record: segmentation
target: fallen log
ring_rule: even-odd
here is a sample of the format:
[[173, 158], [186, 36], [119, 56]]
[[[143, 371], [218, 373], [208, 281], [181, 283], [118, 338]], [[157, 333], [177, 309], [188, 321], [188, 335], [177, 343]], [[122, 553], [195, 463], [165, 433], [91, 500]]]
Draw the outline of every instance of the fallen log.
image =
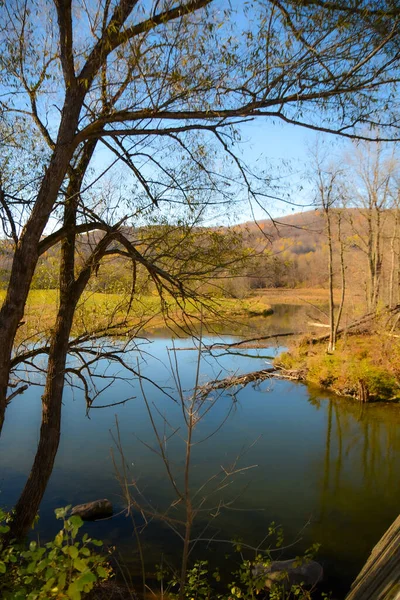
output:
[[236, 376], [234, 375], [221, 379], [213, 380], [199, 387], [198, 390], [199, 394], [204, 397], [213, 391], [221, 389], [226, 389], [239, 386], [243, 387], [249, 383], [264, 380], [270, 378], [278, 369], [274, 367], [270, 367], [270, 368]]
[[198, 392], [199, 396], [204, 397], [216, 390], [227, 389], [235, 387], [243, 387], [250, 383], [260, 382], [267, 379], [276, 378], [295, 381], [300, 381], [304, 380], [305, 374], [299, 370], [287, 370], [279, 367], [279, 366], [269, 367], [270, 368], [239, 375], [232, 375], [223, 379], [219, 379], [211, 381], [198, 388]]
[[108, 518], [113, 515], [113, 509], [112, 505], [110, 501], [106, 499], [96, 500], [97, 501], [90, 502], [73, 507], [70, 512], [70, 516], [79, 516], [85, 521], [91, 521]]
[[[362, 331], [368, 330], [367, 324], [371, 323], [379, 318], [383, 316], [391, 316], [399, 313], [400, 309], [400, 305], [396, 305], [396, 306], [392, 308], [386, 307], [381, 311], [377, 313], [376, 311], [371, 312], [364, 315], [355, 321], [343, 327], [338, 329], [337, 336], [344, 334], [353, 330], [362, 327], [367, 328]], [[311, 340], [312, 344], [321, 342], [329, 339], [330, 334], [325, 334], [320, 336], [312, 338]]]
[[344, 600], [398, 600], [400, 597], [400, 515], [385, 533], [375, 546], [372, 551], [365, 565], [352, 585], [350, 591]]

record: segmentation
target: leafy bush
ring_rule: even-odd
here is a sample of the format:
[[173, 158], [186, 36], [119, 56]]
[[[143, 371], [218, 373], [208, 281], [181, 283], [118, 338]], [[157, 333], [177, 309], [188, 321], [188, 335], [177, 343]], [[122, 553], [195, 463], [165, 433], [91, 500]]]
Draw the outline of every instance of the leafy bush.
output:
[[369, 359], [365, 358], [358, 362], [354, 362], [350, 370], [350, 374], [353, 380], [353, 386], [357, 385], [360, 380], [364, 382], [371, 396], [376, 399], [383, 400], [390, 400], [397, 399], [400, 395], [400, 388], [396, 379], [393, 375], [383, 368], [372, 363]]
[[361, 384], [365, 387], [371, 400], [380, 401], [400, 400], [400, 346], [396, 341], [377, 335], [356, 335], [339, 340], [334, 354], [327, 354], [326, 349], [326, 342], [310, 346], [305, 339], [291, 348], [290, 352], [286, 352], [277, 357], [275, 364], [286, 369], [294, 369], [303, 373], [305, 379], [309, 382], [332, 390], [341, 394], [355, 397], [359, 397]]
[[299, 361], [295, 358], [291, 352], [283, 352], [275, 359], [274, 364], [275, 365], [287, 370], [290, 370], [294, 368], [298, 368], [299, 366]]
[[[304, 583], [290, 585], [287, 572], [281, 571], [281, 577], [270, 581], [267, 589], [266, 582], [268, 578], [268, 568], [273, 561], [269, 547], [261, 551], [253, 547], [252, 559], [246, 559], [243, 554], [244, 550], [242, 540], [232, 540], [232, 548], [240, 557], [237, 569], [222, 582], [222, 578], [218, 568], [211, 574], [209, 568], [208, 561], [200, 560], [196, 561], [191, 569], [188, 569], [183, 593], [179, 594], [180, 578], [178, 573], [173, 573], [172, 579], [163, 588], [165, 596], [173, 600], [181, 598], [185, 600], [256, 600], [265, 598], [267, 593], [270, 600], [312, 600], [312, 593], [315, 589], [307, 590]], [[274, 540], [273, 546], [275, 550], [283, 546], [284, 540], [283, 531], [281, 527], [271, 523], [267, 537]], [[295, 566], [300, 566], [306, 564], [314, 559], [320, 548], [320, 544], [315, 543], [301, 556], [297, 556], [295, 560]], [[171, 567], [157, 565], [157, 579], [165, 584], [165, 578], [171, 575]], [[330, 596], [323, 593], [319, 597], [329, 600]], [[247, 552], [251, 549], [247, 545]], [[227, 559], [231, 555], [226, 555]], [[217, 585], [213, 584], [213, 579]]]
[[340, 377], [341, 374], [342, 362], [338, 355], [324, 354], [310, 359], [309, 374], [310, 381], [312, 381], [324, 387], [330, 387], [334, 385]]
[[[243, 559], [237, 571], [233, 573], [234, 579], [228, 586], [227, 593], [218, 593], [211, 586], [207, 561], [197, 561], [192, 568], [188, 570], [183, 596], [184, 600], [253, 600], [265, 598], [267, 590], [265, 586], [266, 578], [263, 568], [268, 568], [271, 560], [260, 554], [252, 560]], [[299, 583], [288, 587], [285, 583], [284, 571], [282, 572], [283, 581], [278, 581], [271, 586], [268, 593], [270, 600], [312, 600], [311, 592]], [[169, 583], [167, 597], [176, 600], [180, 597], [176, 594], [171, 591], [179, 585], [178, 579], [174, 578]], [[220, 581], [220, 573], [216, 570], [212, 575], [216, 582]], [[304, 561], [312, 559], [305, 557], [299, 560], [299, 564]], [[326, 594], [322, 594], [321, 598], [330, 598]]]
[[[39, 600], [56, 599], [81, 600], [82, 596], [89, 592], [97, 581], [109, 579], [111, 569], [106, 563], [105, 558], [94, 552], [89, 546], [101, 546], [102, 542], [89, 538], [87, 534], [83, 535], [82, 540], [77, 542], [78, 532], [83, 523], [82, 519], [78, 516], [66, 517], [70, 506], [55, 510], [56, 517], [63, 520], [63, 527], [51, 542], [41, 546], [34, 541], [30, 542], [28, 547], [12, 543], [4, 547], [0, 544], [0, 597], [4, 600]], [[0, 535], [5, 534], [10, 530], [7, 524], [7, 516], [0, 508]]]

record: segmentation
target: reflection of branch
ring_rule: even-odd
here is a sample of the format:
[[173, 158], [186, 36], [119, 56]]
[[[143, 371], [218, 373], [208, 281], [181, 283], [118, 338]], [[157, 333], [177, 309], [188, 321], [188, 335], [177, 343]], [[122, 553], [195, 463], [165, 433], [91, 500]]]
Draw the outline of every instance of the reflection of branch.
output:
[[[240, 547], [254, 551], [258, 552], [262, 551], [259, 546], [257, 547], [247, 544], [243, 543], [242, 541], [238, 542], [231, 539], [231, 540], [215, 538], [197, 538], [193, 542], [204, 542], [211, 543], [213, 542], [217, 543], [228, 544], [232, 546], [240, 545]], [[267, 551], [270, 552], [280, 552], [287, 549], [291, 548], [296, 545], [300, 542], [302, 538], [298, 538], [293, 542], [285, 546], [281, 546], [278, 548], [268, 548]]]
[[[194, 441], [194, 433], [199, 424], [216, 404], [220, 394], [210, 400], [202, 392], [202, 388], [199, 384], [200, 378], [200, 366], [202, 355], [202, 332], [200, 331], [194, 388], [186, 398], [181, 383], [176, 351], [169, 352], [169, 361], [179, 400], [174, 399], [180, 406], [185, 427], [186, 435], [178, 433], [183, 429], [179, 426], [174, 426], [160, 411], [155, 404], [148, 401], [142, 382], [142, 376], [139, 372], [139, 383], [155, 440], [155, 447], [143, 440], [138, 439], [143, 445], [160, 458], [173, 491], [174, 498], [164, 511], [154, 508], [141, 491], [136, 480], [128, 483], [127, 463], [124, 456], [117, 423], [117, 436], [112, 435], [121, 459], [120, 469], [113, 458], [117, 476], [123, 489], [128, 512], [134, 507], [143, 515], [146, 523], [148, 517], [155, 518], [167, 524], [183, 543], [180, 575], [176, 575], [179, 582], [179, 596], [183, 598], [189, 556], [198, 541], [204, 538], [204, 534], [217, 516], [224, 510], [234, 510], [233, 505], [244, 491], [240, 489], [233, 498], [225, 499], [220, 495], [223, 490], [231, 489], [238, 475], [253, 469], [258, 465], [240, 467], [239, 462], [257, 440], [242, 449], [230, 466], [221, 466], [219, 472], [211, 476], [194, 491], [191, 482], [193, 448], [216, 434], [226, 421], [235, 405], [233, 399], [225, 417], [211, 432], [198, 441]], [[167, 441], [176, 435], [183, 443], [184, 462], [182, 480], [174, 475], [175, 466], [167, 454]], [[192, 539], [192, 531], [196, 517], [207, 514], [209, 518], [199, 537]], [[183, 511], [183, 519], [171, 519], [169, 512], [178, 510]], [[160, 428], [155, 419], [155, 412], [161, 418], [162, 424]], [[133, 496], [131, 487], [137, 492], [138, 497]], [[237, 508], [241, 511], [246, 509]]]
[[216, 343], [203, 347], [207, 350], [217, 349], [221, 348], [222, 349], [238, 347], [242, 345], [265, 340], [269, 339], [285, 337], [292, 337], [297, 335], [301, 335], [301, 332], [290, 332], [288, 333], [277, 333], [264, 336], [259, 336], [254, 338], [246, 339], [240, 341], [227, 344]]
[[14, 397], [25, 392], [29, 387], [30, 386], [26, 384], [18, 388], [7, 397], [6, 401], [6, 405], [8, 405]]
[[149, 417], [152, 427], [154, 433], [156, 437], [160, 451], [160, 454], [164, 463], [165, 468], [172, 486], [179, 499], [183, 500], [183, 494], [179, 489], [177, 485], [174, 477], [170, 468], [170, 466], [164, 447], [164, 445], [159, 435], [158, 430], [154, 421], [153, 417], [142, 383], [141, 378], [139, 378], [139, 382], [143, 397]]

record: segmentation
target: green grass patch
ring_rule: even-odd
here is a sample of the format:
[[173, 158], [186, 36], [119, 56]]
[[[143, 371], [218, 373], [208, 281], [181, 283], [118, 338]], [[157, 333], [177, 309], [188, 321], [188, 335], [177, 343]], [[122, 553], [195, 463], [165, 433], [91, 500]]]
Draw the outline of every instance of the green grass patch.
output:
[[[253, 297], [245, 299], [221, 298], [208, 298], [204, 304], [188, 301], [184, 305], [184, 310], [172, 296], [166, 295], [163, 303], [157, 294], [143, 296], [137, 295], [130, 304], [130, 295], [118, 293], [104, 293], [87, 291], [83, 294], [76, 311], [72, 333], [74, 335], [100, 329], [112, 331], [118, 323], [125, 329], [143, 326], [147, 333], [163, 326], [166, 318], [176, 324], [183, 324], [187, 315], [198, 321], [202, 313], [206, 322], [216, 322], [225, 318], [239, 319], [261, 316], [267, 316], [273, 312], [263, 297]], [[18, 330], [18, 341], [34, 339], [47, 334], [54, 327], [59, 303], [59, 290], [32, 290], [29, 294], [22, 323]], [[0, 302], [5, 298], [5, 291], [0, 292]]]
[[364, 386], [368, 391], [370, 400], [379, 401], [400, 401], [400, 344], [398, 340], [385, 334], [375, 335], [355, 335], [339, 340], [335, 353], [329, 355], [326, 350], [326, 343], [310, 344], [308, 340], [303, 340], [295, 346], [277, 358], [276, 363], [285, 369], [302, 371], [309, 382], [344, 395], [358, 397], [360, 393], [360, 386]]

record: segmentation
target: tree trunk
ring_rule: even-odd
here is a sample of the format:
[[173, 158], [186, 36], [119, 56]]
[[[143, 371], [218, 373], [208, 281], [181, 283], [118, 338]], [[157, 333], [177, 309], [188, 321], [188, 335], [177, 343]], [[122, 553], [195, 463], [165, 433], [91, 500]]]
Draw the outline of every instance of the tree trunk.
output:
[[389, 308], [393, 308], [396, 304], [395, 291], [395, 280], [397, 272], [396, 268], [396, 264], [398, 261], [398, 252], [396, 252], [396, 246], [398, 246], [398, 235], [399, 213], [397, 209], [395, 211], [395, 220], [390, 244], [391, 248], [391, 265], [390, 270], [389, 293]]
[[33, 467], [16, 507], [8, 538], [21, 538], [26, 534], [34, 521], [51, 475], [60, 440], [62, 399], [64, 386], [66, 361], [68, 353], [69, 341], [76, 306], [90, 276], [90, 269], [86, 269], [86, 273], [75, 283], [75, 242], [76, 214], [80, 189], [84, 174], [92, 156], [96, 142], [89, 142], [85, 149], [77, 169], [71, 177], [67, 192], [64, 213], [64, 226], [67, 232], [61, 243], [60, 278], [60, 304], [50, 346], [45, 389], [42, 398], [42, 421], [38, 446]]
[[359, 399], [362, 403], [366, 403], [369, 402], [370, 396], [368, 387], [364, 379], [359, 379]]
[[45, 390], [42, 399], [42, 421], [39, 442], [33, 466], [26, 484], [16, 506], [8, 538], [21, 538], [27, 533], [34, 520], [48, 483], [53, 467], [60, 440], [61, 411], [66, 359], [68, 348], [69, 336], [76, 304], [72, 300], [68, 302], [64, 297], [60, 305], [54, 334], [50, 349]]
[[30, 217], [23, 229], [14, 253], [10, 279], [6, 297], [0, 311], [0, 435], [3, 426], [7, 401], [7, 391], [9, 380], [10, 362], [16, 331], [24, 313], [25, 304], [38, 258], [38, 243], [48, 220], [69, 166], [74, 150], [74, 139], [83, 97], [82, 92], [79, 96], [75, 94], [67, 95], [62, 115], [59, 133], [54, 151], [40, 188]]
[[333, 282], [333, 247], [331, 227], [331, 217], [329, 211], [329, 206], [325, 206], [325, 214], [327, 226], [328, 250], [328, 264], [329, 286], [329, 325], [330, 331], [328, 347], [328, 352], [334, 352], [335, 348], [335, 332], [334, 309]]
[[338, 221], [338, 239], [340, 246], [340, 254], [341, 276], [341, 298], [338, 310], [334, 327], [333, 338], [333, 345], [336, 345], [338, 331], [342, 316], [345, 298], [346, 292], [346, 278], [344, 256], [344, 244], [342, 239], [341, 228], [341, 215], [339, 212]]

